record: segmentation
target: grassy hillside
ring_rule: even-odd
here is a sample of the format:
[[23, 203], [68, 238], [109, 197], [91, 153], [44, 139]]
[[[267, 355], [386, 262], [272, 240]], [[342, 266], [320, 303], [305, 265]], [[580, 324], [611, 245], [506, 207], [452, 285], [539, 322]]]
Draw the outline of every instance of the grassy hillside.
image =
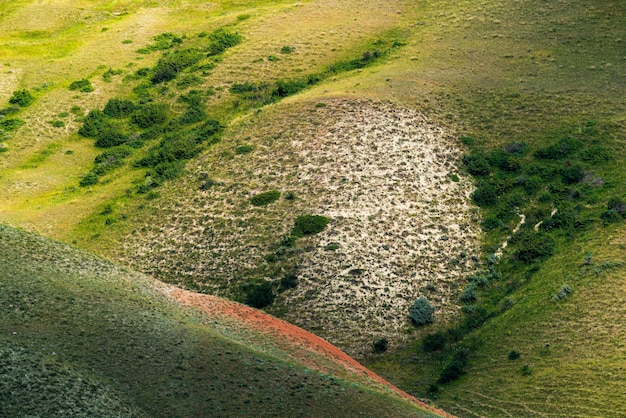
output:
[[242, 321], [207, 321], [195, 311], [184, 309], [164, 294], [157, 282], [60, 244], [18, 230], [2, 227], [0, 237], [2, 271], [0, 279], [2, 317], [0, 348], [2, 367], [0, 413], [4, 416], [44, 415], [49, 416], [206, 416], [208, 410], [212, 416], [293, 416], [297, 415], [318, 416], [355, 415], [378, 416], [389, 413], [399, 416], [434, 416], [380, 386], [344, 369], [343, 378], [304, 367], [306, 354], [298, 360], [285, 361], [288, 348], [281, 340], [257, 342], [255, 351], [240, 343], [245, 326]]
[[[622, 290], [626, 185], [622, 177], [626, 133], [625, 114], [624, 4], [614, 1], [410, 1], [378, 2], [313, 0], [306, 2], [173, 2], [157, 8], [150, 2], [86, 3], [78, 10], [58, 0], [57, 20], [45, 20], [32, 1], [2, 7], [0, 37], [6, 59], [0, 92], [5, 104], [15, 90], [29, 89], [36, 101], [5, 117], [24, 121], [3, 124], [0, 220], [58, 238], [118, 260], [180, 286], [256, 304], [268, 285], [275, 299], [266, 309], [325, 337], [359, 357], [404, 390], [432, 399], [460, 416], [616, 416], [624, 413], [620, 400], [624, 339], [619, 297]], [[88, 109], [102, 109], [112, 97], [132, 100], [141, 110], [155, 104], [168, 106], [166, 121], [158, 130], [140, 126], [133, 115], [98, 120], [119, 129], [130, 150], [100, 158], [115, 167], [94, 166], [94, 157], [107, 151], [93, 146], [99, 139], [77, 135]], [[434, 324], [415, 329], [406, 316], [416, 297], [427, 297], [436, 308]], [[330, 222], [321, 233], [302, 237], [292, 232], [298, 215], [325, 215]], [[197, 62], [175, 69], [172, 80], [155, 79], [175, 51], [202, 50], [203, 57], [177, 56]], [[242, 36], [218, 54], [210, 52], [216, 29]], [[94, 92], [71, 91], [71, 82], [89, 78]], [[388, 354], [371, 354], [373, 341], [389, 340]], [[211, 119], [222, 124], [212, 135], [197, 135]], [[168, 160], [166, 142], [193, 145], [174, 149], [178, 159]], [[78, 186], [92, 171], [98, 184]], [[46, 53], [46, 72], [38, 71], [44, 49]], [[424, 351], [423, 338], [429, 334], [430, 349]]]

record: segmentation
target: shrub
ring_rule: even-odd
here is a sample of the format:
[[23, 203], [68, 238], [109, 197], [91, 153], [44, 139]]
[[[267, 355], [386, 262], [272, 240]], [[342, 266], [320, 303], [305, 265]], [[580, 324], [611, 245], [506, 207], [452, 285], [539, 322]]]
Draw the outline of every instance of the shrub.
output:
[[554, 253], [556, 245], [555, 241], [549, 236], [544, 233], [531, 231], [527, 230], [523, 230], [522, 232], [511, 239], [511, 242], [519, 247], [514, 253], [515, 258], [523, 262], [528, 264], [538, 259], [544, 259], [550, 256]]
[[469, 303], [474, 301], [478, 298], [477, 297], [476, 285], [472, 283], [465, 288], [461, 295], [459, 299], [463, 302], [465, 303]]
[[561, 173], [564, 184], [574, 184], [580, 182], [585, 176], [585, 172], [581, 165], [577, 164], [573, 164], [564, 168]]
[[472, 199], [478, 206], [482, 207], [486, 207], [493, 206], [497, 203], [498, 199], [497, 190], [492, 184], [488, 183], [478, 187], [471, 195]]
[[120, 167], [123, 163], [124, 158], [128, 157], [132, 153], [131, 149], [125, 146], [113, 148], [112, 149], [104, 152], [95, 157], [95, 166], [93, 172], [98, 175], [102, 175], [111, 170], [115, 168]]
[[35, 97], [27, 90], [18, 90], [13, 92], [13, 93], [9, 100], [9, 103], [22, 107], [27, 107], [35, 101]]
[[240, 146], [235, 149], [235, 153], [238, 155], [246, 154], [252, 152], [254, 149], [255, 148], [249, 145], [243, 145], [241, 146]]
[[111, 124], [107, 119], [105, 114], [101, 110], [95, 109], [90, 111], [83, 121], [83, 125], [79, 128], [78, 133], [82, 136], [90, 138], [97, 137], [101, 131], [106, 129], [111, 128]]
[[163, 124], [167, 119], [167, 105], [163, 104], [149, 104], [142, 107], [138, 110], [132, 115], [132, 122], [141, 128], [148, 128], [155, 125]]
[[203, 105], [198, 105], [194, 104], [189, 106], [186, 112], [180, 117], [179, 122], [183, 125], [196, 123], [201, 121], [205, 119], [208, 115]]
[[19, 119], [4, 119], [0, 120], [0, 130], [7, 131], [14, 131], [26, 123], [23, 120]]
[[219, 141], [219, 137], [218, 135], [223, 129], [223, 125], [219, 121], [212, 119], [206, 119], [204, 123], [194, 131], [194, 137], [197, 143], [202, 143], [211, 140], [210, 143], [214, 143]]
[[435, 321], [434, 320], [433, 316], [435, 309], [425, 297], [421, 297], [416, 299], [412, 305], [409, 310], [409, 318], [413, 325], [419, 326], [429, 324]]
[[508, 353], [508, 359], [513, 361], [518, 359], [522, 356], [521, 355], [518, 351], [512, 350]]
[[552, 300], [554, 301], [558, 301], [566, 299], [573, 291], [574, 290], [570, 286], [565, 284], [566, 285], [562, 285], [562, 286], [557, 293], [552, 296]]
[[97, 175], [93, 172], [89, 172], [80, 180], [79, 185], [82, 187], [86, 187], [88, 186], [97, 184], [99, 180]]
[[154, 73], [151, 80], [154, 84], [166, 82], [172, 80], [184, 69], [193, 65], [200, 61], [203, 57], [199, 50], [193, 49], [186, 49], [171, 52], [160, 58], [154, 68]]
[[128, 141], [128, 136], [120, 132], [116, 129], [112, 127], [107, 127], [107, 128], [100, 130], [97, 135], [96, 138], [95, 146], [101, 148], [108, 148], [116, 146], [123, 144]]
[[499, 228], [503, 225], [501, 220], [495, 217], [489, 217], [491, 218], [486, 218], [482, 221], [481, 226], [482, 230], [487, 232], [488, 231], [494, 230]]
[[295, 274], [286, 274], [280, 281], [280, 289], [283, 290], [291, 289], [297, 287], [298, 282], [297, 277]]
[[490, 172], [490, 168], [489, 163], [485, 157], [481, 155], [465, 155], [462, 160], [469, 174], [476, 176], [487, 176]]
[[247, 292], [245, 300], [245, 304], [246, 304], [255, 308], [260, 309], [270, 305], [275, 301], [275, 295], [271, 283], [267, 281], [262, 282], [264, 283], [251, 285]]
[[279, 199], [281, 194], [280, 192], [276, 190], [260, 193], [254, 196], [250, 199], [251, 204], [255, 206], [263, 206], [271, 203]]
[[531, 373], [532, 375], [532, 370], [528, 364], [526, 364], [521, 367], [520, 371], [523, 376], [529, 376]]
[[136, 108], [135, 104], [131, 101], [118, 98], [113, 98], [108, 101], [103, 110], [103, 113], [108, 116], [114, 118], [122, 118], [130, 115]]
[[243, 40], [242, 36], [236, 33], [233, 33], [222, 28], [220, 28], [208, 35], [210, 42], [208, 49], [208, 55], [211, 56], [220, 54], [227, 49], [235, 46], [239, 44]]
[[289, 54], [293, 52], [294, 51], [294, 47], [288, 46], [283, 46], [280, 51], [283, 54]]
[[582, 142], [574, 138], [569, 137], [565, 137], [559, 141], [546, 147], [540, 149], [535, 152], [535, 156], [540, 159], [545, 159], [554, 160], [566, 157], [573, 154], [576, 151], [582, 146]]
[[385, 338], [381, 338], [373, 343], [372, 346], [372, 351], [375, 353], [379, 353], [386, 352], [388, 348], [388, 340]]
[[313, 235], [319, 233], [323, 231], [330, 221], [330, 219], [324, 216], [318, 215], [302, 215], [296, 218], [294, 227], [292, 231], [292, 236], [299, 237]]
[[75, 81], [70, 84], [69, 89], [73, 91], [90, 92], [94, 91], [94, 89], [91, 83], [88, 79], [84, 79], [76, 81]]
[[464, 369], [467, 363], [468, 358], [468, 354], [467, 350], [461, 350], [456, 352], [452, 360], [442, 371], [437, 382], [439, 384], [446, 384], [455, 380], [456, 380], [466, 373]]
[[437, 351], [439, 351], [443, 349], [447, 341], [446, 335], [443, 332], [439, 331], [438, 332], [431, 334], [425, 336], [422, 342], [422, 347], [423, 351], [427, 353]]

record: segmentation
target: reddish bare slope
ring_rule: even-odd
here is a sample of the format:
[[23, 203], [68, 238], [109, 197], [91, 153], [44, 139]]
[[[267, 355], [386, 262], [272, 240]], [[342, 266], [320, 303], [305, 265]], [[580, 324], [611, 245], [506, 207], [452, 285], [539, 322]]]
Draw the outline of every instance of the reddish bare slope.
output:
[[448, 418], [453, 416], [420, 401], [386, 381], [325, 340], [303, 329], [276, 318], [261, 311], [233, 302], [210, 295], [194, 293], [173, 287], [167, 287], [167, 292], [181, 304], [195, 308], [202, 312], [205, 323], [215, 328], [225, 335], [260, 350], [289, 361], [294, 361], [321, 372], [331, 374], [344, 379], [367, 385], [379, 391], [390, 392], [415, 404], [435, 414]]

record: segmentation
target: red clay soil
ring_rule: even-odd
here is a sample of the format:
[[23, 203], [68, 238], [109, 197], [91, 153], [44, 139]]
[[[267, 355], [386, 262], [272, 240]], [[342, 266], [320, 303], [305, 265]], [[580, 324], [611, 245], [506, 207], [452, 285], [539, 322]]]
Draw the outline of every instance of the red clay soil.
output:
[[[167, 292], [181, 304], [199, 309], [210, 318], [217, 319], [226, 319], [248, 328], [259, 334], [266, 335], [279, 350], [284, 351], [287, 355], [294, 356], [308, 367], [324, 373], [332, 372], [333, 366], [338, 366], [348, 373], [341, 373], [343, 378], [363, 382], [363, 378], [372, 385], [388, 389], [403, 398], [419, 406], [424, 409], [447, 418], [455, 418], [443, 411], [430, 406], [420, 401], [386, 381], [325, 340], [305, 330], [253, 308], [213, 296], [195, 293], [172, 287]], [[316, 361], [315, 356], [324, 358], [324, 362]], [[323, 365], [331, 361], [332, 367]]]

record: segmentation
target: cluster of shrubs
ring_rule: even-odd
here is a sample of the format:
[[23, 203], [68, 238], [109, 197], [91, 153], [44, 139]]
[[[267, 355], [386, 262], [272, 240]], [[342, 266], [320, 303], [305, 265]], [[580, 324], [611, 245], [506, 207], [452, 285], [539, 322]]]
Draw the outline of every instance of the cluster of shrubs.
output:
[[251, 282], [245, 283], [242, 287], [244, 294], [244, 303], [252, 307], [259, 309], [272, 305], [276, 298], [277, 292], [283, 292], [287, 290], [295, 288], [298, 284], [298, 280], [296, 274], [287, 274], [282, 277], [278, 283], [273, 283], [267, 280], [263, 280], [250, 283]]

